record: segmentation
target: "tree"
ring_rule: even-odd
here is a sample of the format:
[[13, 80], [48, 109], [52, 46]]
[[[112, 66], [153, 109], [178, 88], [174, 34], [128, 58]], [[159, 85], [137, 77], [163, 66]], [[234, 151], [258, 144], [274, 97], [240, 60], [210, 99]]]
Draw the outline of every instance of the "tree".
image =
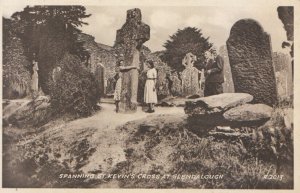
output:
[[204, 61], [204, 55], [205, 51], [209, 50], [213, 45], [213, 44], [209, 42], [209, 38], [204, 38], [202, 33], [200, 29], [189, 27], [187, 27], [182, 30], [180, 28], [176, 33], [171, 36], [169, 41], [168, 39], [164, 46], [166, 49], [164, 53], [161, 58], [163, 61], [167, 63], [170, 67], [174, 69], [178, 72], [182, 71], [185, 68], [182, 64], [182, 60], [187, 53], [190, 52], [197, 56], [197, 61], [194, 66], [200, 69], [201, 68]]
[[88, 23], [83, 22], [82, 19], [89, 17], [85, 12], [85, 7], [81, 6], [37, 6], [31, 7], [27, 6], [23, 11], [14, 13], [11, 18], [14, 22], [17, 30], [17, 33], [21, 38], [26, 49], [25, 54], [29, 61], [33, 61], [34, 53], [39, 64], [39, 82], [43, 91], [47, 94], [50, 93], [47, 84], [49, 79], [49, 75], [66, 53], [74, 54], [82, 59], [86, 58], [86, 53], [81, 43], [77, 41], [77, 35], [80, 31], [78, 27]]
[[76, 117], [87, 116], [91, 115], [97, 108], [97, 103], [100, 97], [100, 91], [97, 86], [95, 78], [88, 68], [82, 64], [79, 57], [68, 53], [66, 53], [60, 62], [61, 71], [57, 77], [58, 78], [54, 81], [50, 78], [49, 82], [51, 102], [52, 109], [58, 114], [62, 114], [66, 113], [76, 115]]

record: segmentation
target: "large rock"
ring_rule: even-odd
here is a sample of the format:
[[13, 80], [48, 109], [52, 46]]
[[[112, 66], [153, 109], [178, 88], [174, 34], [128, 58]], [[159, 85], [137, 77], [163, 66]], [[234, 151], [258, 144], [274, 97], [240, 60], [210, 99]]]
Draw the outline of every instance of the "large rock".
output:
[[227, 121], [241, 125], [246, 125], [252, 123], [252, 124], [257, 123], [264, 123], [268, 120], [269, 120], [272, 114], [273, 108], [267, 105], [263, 104], [245, 104], [231, 109], [227, 111], [223, 114], [223, 116]]
[[217, 113], [221, 113], [229, 109], [252, 101], [253, 97], [249, 94], [243, 93], [222, 93], [224, 94], [215, 95], [201, 98], [188, 101], [186, 101], [185, 112], [186, 114], [191, 115], [208, 115]]
[[35, 99], [30, 101], [25, 100], [21, 105], [17, 105], [11, 104], [16, 108], [14, 109], [10, 107], [12, 106], [8, 105], [4, 110], [4, 112], [6, 112], [5, 116], [3, 117], [6, 124], [11, 124], [18, 127], [22, 127], [27, 125], [37, 126], [41, 125], [47, 121], [51, 116], [50, 103], [50, 98], [46, 96], [40, 96]]
[[275, 74], [272, 62], [272, 52], [270, 35], [266, 33], [262, 27], [257, 21], [250, 19], [243, 19], [236, 22], [231, 29], [229, 38], [227, 41], [228, 54], [230, 62], [235, 91], [236, 92], [249, 93], [254, 97], [253, 102], [266, 104], [272, 106], [276, 104], [278, 100], [277, 95]]

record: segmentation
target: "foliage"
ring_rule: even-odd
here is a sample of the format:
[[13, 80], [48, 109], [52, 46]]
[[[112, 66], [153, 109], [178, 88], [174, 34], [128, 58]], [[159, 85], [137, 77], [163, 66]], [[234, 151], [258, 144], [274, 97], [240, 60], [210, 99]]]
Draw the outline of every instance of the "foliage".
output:
[[[284, 169], [282, 173], [278, 173], [275, 159], [264, 160], [251, 149], [251, 146], [256, 146], [258, 142], [252, 141], [246, 145], [244, 141], [239, 139], [234, 140], [230, 139], [225, 140], [212, 137], [200, 137], [188, 130], [182, 120], [175, 121], [175, 116], [171, 123], [164, 117], [162, 118], [155, 118], [134, 124], [128, 124], [121, 129], [129, 131], [127, 132], [135, 131], [127, 141], [126, 157], [128, 159], [114, 172], [119, 173], [142, 173], [151, 175], [154, 174], [162, 176], [167, 173], [172, 177], [165, 179], [135, 179], [128, 182], [128, 180], [121, 180], [121, 187], [126, 188], [204, 188], [217, 188], [221, 189], [226, 188], [239, 188], [248, 189], [261, 188], [265, 189], [280, 188], [292, 188], [293, 180], [293, 175], [290, 162], [280, 161]], [[213, 179], [209, 180], [201, 179], [174, 179], [173, 175], [223, 175], [223, 179]], [[278, 175], [282, 174], [286, 177], [283, 181], [263, 179], [265, 175]], [[146, 125], [152, 126], [146, 130]]]
[[54, 110], [60, 114], [64, 113], [68, 113], [73, 114], [79, 117], [84, 116], [89, 116], [93, 111], [97, 109], [97, 102], [99, 101], [100, 95], [99, 91], [97, 87], [95, 79], [91, 72], [81, 63], [79, 57], [69, 54], [65, 54], [64, 58], [60, 62], [61, 69], [61, 73], [57, 81], [50, 80], [49, 82], [51, 101], [51, 105]]
[[195, 67], [200, 68], [203, 63], [205, 58], [204, 55], [205, 51], [212, 47], [212, 43], [209, 42], [209, 38], [205, 38], [202, 33], [200, 29], [189, 27], [183, 29], [179, 29], [176, 33], [171, 36], [170, 35], [170, 40], [167, 40], [164, 45], [166, 49], [162, 56], [162, 60], [172, 67], [174, 69], [177, 71], [181, 71], [185, 68], [182, 64], [182, 60], [187, 53], [190, 52], [197, 56], [198, 61], [195, 63]]
[[25, 48], [27, 48], [25, 54], [30, 61], [35, 57], [39, 64], [39, 81], [43, 91], [47, 94], [49, 93], [49, 89], [47, 88], [47, 84], [49, 73], [57, 64], [67, 52], [78, 56], [82, 59], [85, 57], [86, 53], [83, 48], [81, 43], [77, 42], [77, 35], [80, 31], [77, 27], [86, 24], [81, 20], [90, 16], [85, 14], [85, 7], [81, 6], [37, 6], [31, 7], [27, 6], [23, 11], [14, 13], [12, 16], [16, 32], [23, 42]]
[[[17, 133], [6, 135], [6, 139], [10, 137], [12, 139], [3, 147], [3, 177], [3, 186], [11, 188], [40, 188], [61, 187], [65, 188], [80, 187], [86, 187], [92, 182], [79, 178], [59, 178], [61, 174], [73, 174], [77, 175], [84, 174], [80, 169], [87, 161], [90, 156], [95, 152], [95, 148], [88, 143], [86, 139], [79, 139], [70, 144], [70, 150], [59, 147], [66, 142], [61, 138], [56, 138], [56, 144], [49, 140], [43, 135], [39, 136], [35, 133], [29, 133], [29, 132], [17, 137]], [[88, 130], [92, 128], [85, 128]]]
[[3, 18], [3, 97], [11, 99], [14, 98], [21, 98], [29, 94], [30, 88], [30, 73], [28, 70], [30, 63], [24, 55], [24, 50], [21, 39], [17, 37], [14, 30], [13, 23], [11, 20]]

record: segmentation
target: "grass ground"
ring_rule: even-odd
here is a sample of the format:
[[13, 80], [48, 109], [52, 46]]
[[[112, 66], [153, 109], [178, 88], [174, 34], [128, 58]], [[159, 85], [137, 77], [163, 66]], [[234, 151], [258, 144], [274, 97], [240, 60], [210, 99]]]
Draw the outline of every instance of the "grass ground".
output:
[[[282, 171], [278, 174], [276, 160], [271, 157], [267, 160], [260, 159], [259, 154], [255, 151], [256, 141], [252, 139], [248, 141], [216, 139], [212, 137], [199, 136], [189, 131], [183, 108], [156, 108], [156, 113], [150, 115], [143, 112], [141, 108], [134, 114], [115, 114], [113, 105], [105, 103], [100, 111], [91, 117], [69, 121], [61, 119], [53, 121], [34, 131], [27, 132], [21, 131], [17, 128], [4, 127], [3, 182], [3, 187], [71, 187], [116, 188], [258, 188], [262, 189], [281, 188], [289, 189], [293, 187], [293, 168], [290, 161], [281, 161]], [[60, 178], [60, 174], [110, 174], [131, 175], [129, 179], [121, 176], [93, 179]], [[206, 179], [196, 178], [190, 179], [186, 176], [179, 175], [223, 175], [222, 179]], [[284, 175], [282, 180], [274, 180], [264, 179], [264, 175]]]

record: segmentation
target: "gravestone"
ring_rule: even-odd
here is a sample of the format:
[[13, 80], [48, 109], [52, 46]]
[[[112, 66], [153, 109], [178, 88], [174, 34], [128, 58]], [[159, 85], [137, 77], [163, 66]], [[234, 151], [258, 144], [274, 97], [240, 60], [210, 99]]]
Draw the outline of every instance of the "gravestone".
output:
[[39, 87], [38, 81], [39, 77], [38, 79], [38, 69], [39, 71], [38, 65], [38, 61], [37, 63], [34, 59], [33, 64], [33, 68], [32, 81], [32, 85], [31, 87], [33, 92], [38, 92], [38, 85]]
[[277, 103], [277, 95], [276, 82], [272, 59], [271, 40], [269, 35], [265, 32], [259, 23], [251, 19], [243, 19], [235, 23], [231, 29], [229, 38], [227, 41], [227, 47], [234, 85], [235, 92], [248, 93], [255, 97], [254, 98], [253, 103], [263, 103], [272, 106]]
[[95, 67], [95, 72], [94, 72], [96, 80], [97, 87], [99, 91], [101, 96], [105, 95], [104, 94], [104, 92], [105, 86], [104, 88], [105, 78], [105, 67], [100, 63], [98, 63]]
[[182, 83], [182, 95], [184, 96], [188, 96], [192, 95], [199, 94], [200, 90], [199, 79], [199, 71], [198, 69], [194, 67], [194, 63], [196, 60], [196, 56], [191, 53], [187, 53], [182, 62], [182, 63], [185, 67], [181, 75]]
[[[140, 69], [140, 51], [143, 43], [150, 39], [150, 27], [142, 22], [142, 17], [140, 9], [135, 8], [127, 11], [127, 16], [125, 24], [123, 25], [121, 29], [117, 30], [115, 48], [124, 55], [124, 66], [134, 66]], [[122, 73], [122, 86], [120, 108], [120, 112], [135, 112], [137, 107], [137, 102], [138, 80], [138, 69], [133, 69], [126, 72]]]
[[285, 99], [289, 97], [293, 94], [293, 82], [291, 74], [292, 74], [291, 61], [291, 57], [287, 54], [275, 52], [273, 54], [273, 62], [275, 73], [276, 80], [277, 84], [278, 95], [280, 99]]
[[52, 71], [52, 79], [55, 83], [58, 79], [59, 81], [60, 75], [61, 77], [62, 70], [60, 66], [55, 67]]
[[178, 76], [176, 72], [174, 72], [170, 74], [169, 79], [169, 83], [170, 91], [172, 96], [181, 96], [182, 94], [182, 88], [181, 84], [182, 85], [181, 81]]

